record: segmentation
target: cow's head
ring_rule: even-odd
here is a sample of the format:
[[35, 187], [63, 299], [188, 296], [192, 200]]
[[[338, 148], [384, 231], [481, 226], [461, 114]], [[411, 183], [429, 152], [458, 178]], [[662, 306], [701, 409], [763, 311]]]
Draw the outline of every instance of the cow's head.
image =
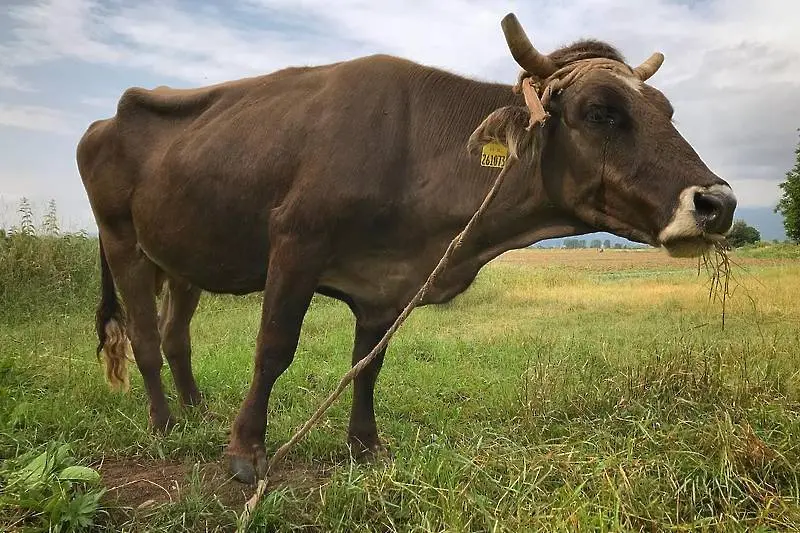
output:
[[[471, 142], [484, 142], [492, 138], [508, 145], [512, 154], [519, 152], [520, 161], [534, 161], [540, 166], [545, 188], [551, 201], [570, 211], [589, 226], [642, 242], [664, 247], [674, 256], [697, 256], [730, 230], [737, 199], [729, 185], [710, 170], [672, 124], [672, 106], [660, 91], [644, 83], [660, 66], [664, 56], [655, 54], [639, 67], [629, 68], [616, 50], [606, 44], [590, 41], [547, 55], [537, 52], [514, 16], [510, 14], [503, 19], [502, 25], [512, 56], [535, 85], [538, 97], [549, 84], [553, 91], [542, 98], [548, 116], [543, 125], [535, 124], [529, 130], [530, 106], [501, 108], [492, 113], [474, 133]], [[538, 157], [528, 158], [524, 152], [539, 149]], [[595, 63], [606, 67], [593, 68]]]

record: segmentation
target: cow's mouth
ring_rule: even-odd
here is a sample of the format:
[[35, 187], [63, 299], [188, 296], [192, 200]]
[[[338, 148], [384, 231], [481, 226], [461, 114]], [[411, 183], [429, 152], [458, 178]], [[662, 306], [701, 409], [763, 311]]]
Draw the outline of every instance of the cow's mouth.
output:
[[691, 258], [700, 256], [709, 251], [718, 243], [724, 241], [725, 237], [720, 234], [701, 234], [694, 236], [687, 236], [668, 240], [661, 243], [671, 257], [686, 257]]

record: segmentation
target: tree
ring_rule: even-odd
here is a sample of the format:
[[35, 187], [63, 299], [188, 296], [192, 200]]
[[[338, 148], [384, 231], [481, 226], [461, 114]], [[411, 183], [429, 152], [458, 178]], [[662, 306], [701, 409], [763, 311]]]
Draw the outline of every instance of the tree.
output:
[[800, 142], [795, 150], [796, 161], [794, 167], [787, 172], [785, 181], [779, 185], [782, 192], [781, 197], [774, 211], [782, 213], [785, 230], [788, 238], [796, 242], [800, 243]]
[[761, 240], [760, 232], [755, 228], [749, 225], [742, 220], [736, 220], [732, 226], [731, 230], [727, 237], [727, 240], [733, 248], [741, 247], [746, 244], [755, 244]]
[[603, 245], [603, 247], [607, 249], [610, 248], [611, 248], [611, 243], [610, 239], [605, 239]]

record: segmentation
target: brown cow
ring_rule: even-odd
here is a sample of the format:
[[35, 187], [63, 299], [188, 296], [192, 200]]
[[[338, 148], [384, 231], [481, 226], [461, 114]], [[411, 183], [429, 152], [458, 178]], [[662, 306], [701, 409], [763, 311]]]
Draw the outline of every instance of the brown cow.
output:
[[[661, 92], [643, 83], [661, 64], [660, 54], [633, 70], [613, 47], [597, 41], [583, 41], [546, 55], [537, 53], [511, 14], [502, 25], [512, 54], [531, 80], [544, 83], [556, 70], [594, 58], [609, 58], [616, 67], [590, 69], [550, 97], [545, 125], [528, 130], [529, 110], [510, 86], [477, 81], [394, 57], [378, 55], [323, 66], [285, 69], [274, 73], [193, 90], [131, 88], [122, 95], [115, 117], [92, 123], [77, 148], [78, 166], [99, 228], [103, 297], [97, 313], [97, 330], [112, 383], [125, 379], [123, 348], [128, 337], [150, 401], [151, 427], [165, 429], [173, 422], [160, 381], [163, 348], [183, 403], [193, 405], [201, 399], [191, 371], [189, 325], [201, 291], [241, 294], [265, 290], [252, 384], [233, 425], [227, 453], [233, 475], [249, 483], [264, 469], [266, 420], [270, 390], [293, 359], [303, 318], [315, 292], [345, 301], [356, 317], [353, 363], [369, 352], [430, 273], [450, 241], [477, 208], [498, 173], [466, 148], [496, 138], [519, 157], [492, 204], [423, 302], [445, 303], [466, 289], [483, 266], [498, 254], [545, 239], [602, 230], [666, 249], [674, 255], [696, 256], [730, 229], [736, 202], [729, 185], [711, 172], [672, 125], [672, 106]], [[383, 354], [355, 380], [348, 439], [357, 454], [370, 454], [381, 450], [373, 409], [374, 389]], [[159, 324], [153, 285], [158, 276], [167, 276], [167, 291]], [[114, 288], [118, 288], [128, 317], [124, 324]]]

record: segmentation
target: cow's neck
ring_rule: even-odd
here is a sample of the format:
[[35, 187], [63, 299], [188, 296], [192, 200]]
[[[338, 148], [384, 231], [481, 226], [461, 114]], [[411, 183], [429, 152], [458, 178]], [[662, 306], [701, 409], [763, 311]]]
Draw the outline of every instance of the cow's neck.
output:
[[[483, 200], [501, 169], [480, 167], [480, 156], [467, 154], [466, 141], [477, 126], [494, 110], [505, 105], [523, 105], [522, 98], [512, 93], [511, 86], [477, 82], [438, 72], [427, 77], [418, 93], [430, 124], [413, 142], [419, 142], [414, 153], [425, 154], [425, 165], [442, 170], [435, 173], [434, 183], [426, 182], [425, 193], [444, 200], [437, 204], [442, 211], [443, 220], [456, 233], [465, 226]], [[497, 195], [452, 259], [440, 282], [434, 284], [437, 289], [426, 301], [444, 301], [464, 290], [470, 284], [481, 267], [505, 251], [525, 247], [543, 239], [570, 236], [593, 231], [569, 213], [554, 206], [549, 200], [540, 174], [529, 157], [523, 157], [508, 173]]]
[[523, 160], [510, 170], [496, 197], [476, 226], [473, 235], [468, 238], [464, 247], [465, 257], [472, 257], [475, 262], [482, 265], [506, 251], [529, 246], [543, 239], [565, 237], [587, 232], [592, 230], [571, 214], [552, 203], [546, 194], [539, 173], [535, 173], [526, 165], [527, 161]]
[[[426, 303], [431, 303], [447, 301], [464, 290], [470, 285], [481, 268], [493, 259], [507, 251], [526, 247], [536, 242], [546, 239], [572, 236], [595, 231], [566, 211], [554, 205], [547, 196], [540, 175], [534, 176], [523, 160], [510, 170], [497, 195], [467, 236], [451, 261], [441, 280], [435, 284], [436, 290], [426, 298]], [[472, 199], [474, 205], [479, 205], [492, 184], [487, 182]], [[467, 223], [472, 214], [461, 213], [462, 228]]]

